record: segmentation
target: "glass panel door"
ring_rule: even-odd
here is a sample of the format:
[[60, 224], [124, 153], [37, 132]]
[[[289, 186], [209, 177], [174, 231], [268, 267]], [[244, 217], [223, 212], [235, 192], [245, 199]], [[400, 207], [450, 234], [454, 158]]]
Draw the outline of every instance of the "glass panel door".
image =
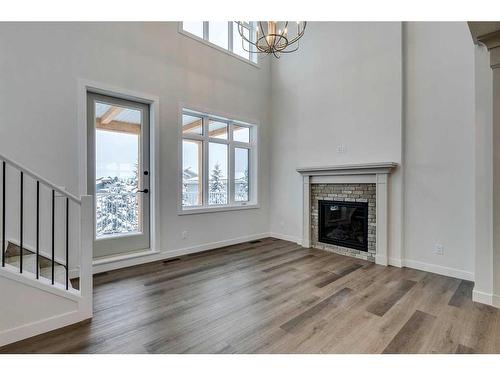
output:
[[88, 156], [88, 189], [95, 199], [95, 234], [94, 257], [99, 257], [149, 248], [149, 105], [96, 94], [88, 94], [88, 137], [89, 141]]

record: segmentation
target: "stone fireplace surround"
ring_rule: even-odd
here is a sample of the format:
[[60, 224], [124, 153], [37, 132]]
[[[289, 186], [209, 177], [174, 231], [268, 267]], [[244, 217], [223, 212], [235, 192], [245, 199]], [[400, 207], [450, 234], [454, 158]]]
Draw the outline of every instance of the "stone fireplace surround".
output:
[[[376, 247], [376, 185], [373, 183], [348, 184], [316, 183], [310, 183], [310, 194], [311, 204], [310, 209], [311, 247], [334, 252], [370, 261], [375, 261]], [[366, 202], [368, 205], [368, 226], [367, 251], [358, 250], [348, 247], [321, 242], [318, 237], [319, 225], [319, 219], [318, 204], [319, 200], [330, 201], [359, 202]]]
[[[382, 163], [374, 163], [341, 165], [325, 167], [315, 167], [297, 168], [297, 172], [301, 174], [303, 178], [302, 241], [302, 246], [309, 247], [316, 245], [315, 238], [312, 234], [312, 225], [311, 214], [314, 214], [311, 204], [311, 196], [317, 192], [317, 187], [312, 191], [312, 185], [328, 186], [334, 184], [360, 186], [364, 184], [374, 184], [375, 188], [375, 215], [376, 219], [375, 234], [375, 251], [366, 253], [366, 259], [372, 260], [374, 255], [375, 263], [382, 265], [388, 265], [388, 179], [391, 172], [398, 164], [391, 162], [384, 162]], [[328, 198], [328, 189], [326, 190], [327, 198], [334, 200], [338, 198], [345, 199], [356, 199], [340, 193], [341, 197], [335, 198], [334, 189]], [[342, 248], [340, 252], [347, 255], [356, 256], [357, 251], [350, 252]], [[359, 199], [369, 199], [366, 195]], [[364, 191], [370, 191], [367, 187]]]

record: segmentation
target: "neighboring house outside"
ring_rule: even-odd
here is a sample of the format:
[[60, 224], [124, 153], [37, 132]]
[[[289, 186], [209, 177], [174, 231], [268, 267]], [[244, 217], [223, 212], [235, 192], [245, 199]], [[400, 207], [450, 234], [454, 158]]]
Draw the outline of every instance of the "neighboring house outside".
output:
[[[182, 202], [184, 206], [197, 206], [201, 201], [201, 197], [199, 195], [201, 191], [200, 186], [201, 182], [198, 178], [198, 175], [189, 168], [188, 168], [183, 171], [183, 179]], [[235, 177], [235, 200], [244, 202], [249, 200], [248, 195], [248, 177], [243, 173], [237, 173]], [[220, 182], [223, 188], [217, 191], [209, 191], [209, 204], [227, 204], [227, 193], [228, 179], [221, 179]]]

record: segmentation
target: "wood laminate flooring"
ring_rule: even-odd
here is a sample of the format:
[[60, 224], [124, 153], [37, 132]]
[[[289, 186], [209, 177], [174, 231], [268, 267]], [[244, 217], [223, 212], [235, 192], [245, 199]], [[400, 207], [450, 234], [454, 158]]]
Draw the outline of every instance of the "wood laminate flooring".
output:
[[94, 317], [91, 321], [68, 327], [0, 348], [0, 353], [496, 353], [500, 352], [500, 310], [473, 302], [471, 296], [473, 283], [407, 268], [383, 267], [364, 261], [319, 250], [302, 248], [295, 243], [269, 238], [206, 252], [105, 273], [94, 276]]

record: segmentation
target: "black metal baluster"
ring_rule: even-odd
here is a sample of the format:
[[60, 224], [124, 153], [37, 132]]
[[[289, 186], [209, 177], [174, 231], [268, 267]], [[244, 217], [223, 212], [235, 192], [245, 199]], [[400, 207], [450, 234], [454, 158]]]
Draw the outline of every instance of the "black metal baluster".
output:
[[2, 176], [2, 267], [5, 267], [5, 247], [6, 243], [5, 242], [6, 226], [5, 222], [6, 214], [6, 206], [5, 208], [6, 200], [6, 191], [5, 193], [6, 185], [6, 163], [7, 162], [3, 161], [2, 166], [2, 171], [3, 169]]
[[69, 198], [66, 198], [66, 290], [68, 290], [69, 286]]
[[39, 201], [40, 195], [40, 183], [41, 182], [37, 181], [36, 188], [36, 239], [36, 278], [39, 279], [39, 234], [40, 214], [40, 205]]
[[24, 206], [23, 197], [24, 174], [21, 170], [20, 175], [20, 273], [24, 272], [23, 271], [23, 204]]
[[51, 263], [52, 263], [51, 280], [52, 284], [54, 284], [55, 272], [55, 192], [56, 191], [52, 190], [52, 229], [51, 227], [52, 233], [52, 246]]

